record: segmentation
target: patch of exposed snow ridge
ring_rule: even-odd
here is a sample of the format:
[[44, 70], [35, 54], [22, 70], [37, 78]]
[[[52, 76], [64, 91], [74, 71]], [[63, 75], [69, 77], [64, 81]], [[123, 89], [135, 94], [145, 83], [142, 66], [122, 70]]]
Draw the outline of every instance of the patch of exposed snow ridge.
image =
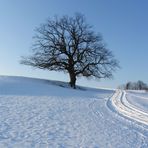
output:
[[[108, 148], [112, 147], [119, 148], [130, 148], [132, 147], [137, 148], [141, 147], [144, 148], [148, 147], [148, 135], [147, 114], [146, 109], [140, 105], [140, 110], [138, 105], [134, 105], [139, 102], [133, 99], [130, 103], [129, 99], [124, 100], [123, 96], [128, 97], [128, 91], [126, 95], [122, 95], [119, 93], [114, 94], [113, 90], [83, 88], [74, 90], [69, 88], [66, 83], [43, 80], [18, 77], [4, 77], [0, 77], [0, 148], [34, 148], [80, 148], [78, 147], [87, 148]], [[135, 93], [130, 96], [131, 97], [138, 94]], [[132, 110], [132, 114], [128, 113]]]

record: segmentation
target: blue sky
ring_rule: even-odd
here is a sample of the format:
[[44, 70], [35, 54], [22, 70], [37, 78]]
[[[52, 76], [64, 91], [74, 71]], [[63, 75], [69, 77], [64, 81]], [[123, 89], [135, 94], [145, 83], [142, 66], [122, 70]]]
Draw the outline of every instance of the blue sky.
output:
[[31, 50], [32, 38], [35, 33], [34, 29], [47, 20], [47, 18], [52, 17], [55, 15], [63, 16], [64, 14], [72, 16], [75, 12], [79, 12], [85, 15], [88, 23], [94, 26], [94, 30], [101, 33], [106, 43], [108, 48], [112, 50], [115, 56], [120, 62], [121, 69], [118, 70], [114, 75], [114, 79], [108, 80], [88, 80], [83, 78], [78, 80], [78, 84], [96, 87], [115, 87], [128, 81], [133, 81], [142, 80], [148, 83], [148, 26], [148, 1], [146, 0], [92, 0], [94, 1], [86, 0], [20, 0], [1, 0], [0, 3], [0, 75], [13, 75], [35, 77], [67, 81], [69, 80], [67, 75], [62, 73], [51, 72], [34, 69], [30, 67], [24, 66], [19, 64], [20, 56], [29, 54]]

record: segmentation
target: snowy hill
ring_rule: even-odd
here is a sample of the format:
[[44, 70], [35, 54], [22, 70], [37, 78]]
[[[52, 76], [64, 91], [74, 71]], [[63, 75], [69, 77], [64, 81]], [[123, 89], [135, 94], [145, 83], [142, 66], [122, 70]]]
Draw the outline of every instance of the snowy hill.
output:
[[[148, 140], [147, 109], [147, 104], [144, 109], [138, 102], [137, 99], [131, 99], [133, 95], [138, 95], [136, 94], [127, 94], [128, 101], [132, 104], [132, 108], [138, 110], [138, 113], [134, 110], [136, 114], [136, 116], [130, 118], [131, 105], [127, 107], [127, 103], [121, 105], [122, 101], [116, 99], [115, 95], [113, 90], [96, 89], [80, 87], [76, 90], [69, 88], [67, 83], [54, 81], [21, 77], [11, 77], [1, 76], [0, 79], [0, 148], [5, 148], [9, 147], [16, 148], [48, 148], [80, 148], [78, 147], [87, 148], [105, 148], [116, 147], [114, 148], [148, 147]], [[141, 123], [140, 116], [144, 117], [144, 119]]]

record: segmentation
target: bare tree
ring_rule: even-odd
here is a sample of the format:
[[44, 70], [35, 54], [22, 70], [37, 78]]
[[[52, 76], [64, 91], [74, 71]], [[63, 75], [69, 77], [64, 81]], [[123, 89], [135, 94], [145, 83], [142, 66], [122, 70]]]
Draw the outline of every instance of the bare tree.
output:
[[126, 90], [131, 89], [132, 85], [132, 83], [131, 82], [127, 82], [126, 86], [125, 84], [125, 89], [128, 89]]
[[142, 81], [139, 80], [137, 83], [137, 86], [139, 90], [146, 90], [147, 86], [147, 84]]
[[79, 76], [91, 77], [102, 78], [108, 78], [112, 77], [112, 72], [118, 67], [118, 63], [110, 50], [106, 48], [102, 38], [100, 34], [97, 34], [93, 31], [91, 26], [87, 24], [84, 16], [80, 14], [77, 14], [73, 17], [64, 16], [61, 18], [56, 17], [53, 19], [49, 19], [46, 23], [41, 25], [40, 27], [36, 29], [36, 34], [34, 38], [35, 40], [33, 46], [33, 52], [31, 56], [25, 57], [21, 60], [21, 64], [23, 64], [35, 67], [42, 69], [46, 69], [52, 71], [61, 71], [69, 73], [71, 87], [75, 88], [76, 84], [76, 78]]

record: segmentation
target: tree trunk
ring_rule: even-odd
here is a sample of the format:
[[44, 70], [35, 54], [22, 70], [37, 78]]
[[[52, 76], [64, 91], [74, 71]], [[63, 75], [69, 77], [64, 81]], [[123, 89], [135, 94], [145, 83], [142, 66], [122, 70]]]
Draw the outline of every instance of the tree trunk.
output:
[[76, 77], [75, 73], [69, 73], [70, 78], [70, 82], [69, 83], [72, 88], [76, 89]]

